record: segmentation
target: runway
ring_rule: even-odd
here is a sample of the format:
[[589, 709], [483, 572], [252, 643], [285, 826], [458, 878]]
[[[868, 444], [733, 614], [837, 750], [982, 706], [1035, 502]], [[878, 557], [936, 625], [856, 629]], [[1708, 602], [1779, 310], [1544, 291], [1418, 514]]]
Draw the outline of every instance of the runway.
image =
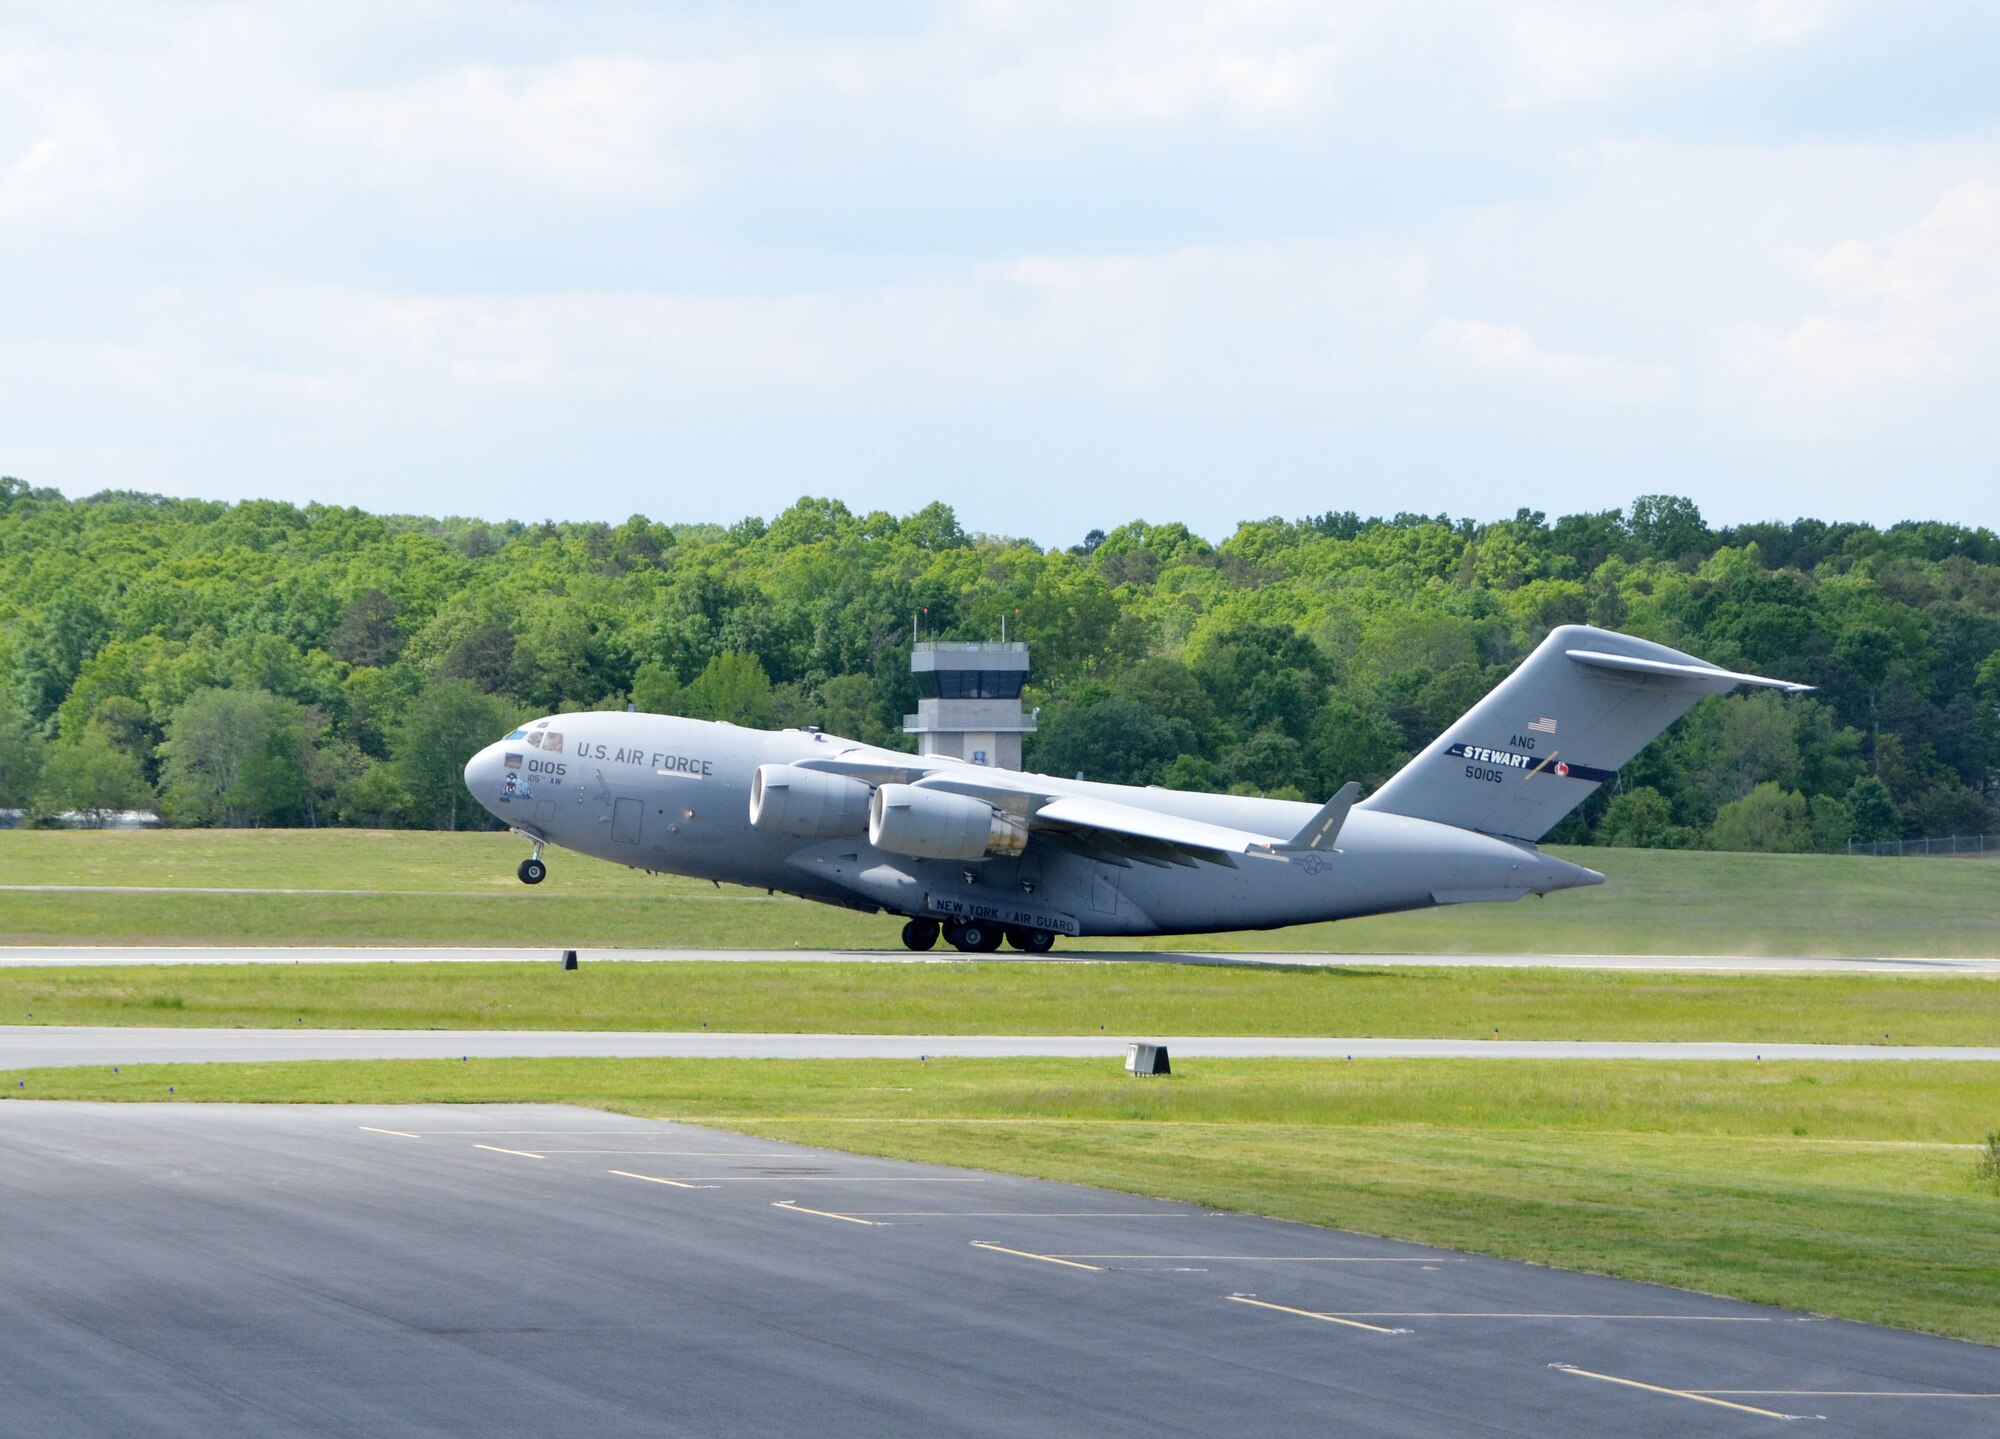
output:
[[[1221, 966], [1299, 968], [1468, 967], [1592, 969], [1676, 972], [1765, 973], [2000, 974], [2000, 958], [1629, 955], [1240, 953], [1122, 949], [1113, 941], [1082, 941], [1108, 947], [1087, 949], [1064, 946], [1044, 956], [1003, 950], [989, 955], [965, 955], [945, 948], [917, 954], [904, 949], [857, 951], [824, 950], [580, 949], [583, 962], [677, 962], [1072, 963], [1142, 962]], [[457, 962], [550, 962], [561, 954], [554, 948], [118, 946], [0, 946], [0, 967], [200, 964], [430, 963]]]
[[1564, 1059], [1771, 1062], [1786, 1060], [2000, 1062], [2000, 1047], [1909, 1046], [1778, 1043], [1566, 1041], [1180, 1036], [1117, 1034], [1050, 1036], [806, 1034], [648, 1031], [372, 1030], [317, 1030], [0, 1025], [0, 1071], [40, 1066], [352, 1059], [434, 1059], [534, 1057], [664, 1057], [790, 1059], [906, 1059], [954, 1057], [1121, 1058], [1132, 1039], [1166, 1043], [1173, 1058], [1465, 1058], [1540, 1061]]
[[1, 1185], [10, 1239], [0, 1253], [0, 1432], [42, 1435], [198, 1436], [691, 1435], [1376, 1435], [1665, 1436], [1775, 1432], [1802, 1415], [1819, 1435], [1979, 1436], [2000, 1428], [2000, 1350], [1668, 1290], [1072, 1186], [827, 1152], [690, 1127], [557, 1107], [140, 1106], [20, 1103], [0, 1107]]

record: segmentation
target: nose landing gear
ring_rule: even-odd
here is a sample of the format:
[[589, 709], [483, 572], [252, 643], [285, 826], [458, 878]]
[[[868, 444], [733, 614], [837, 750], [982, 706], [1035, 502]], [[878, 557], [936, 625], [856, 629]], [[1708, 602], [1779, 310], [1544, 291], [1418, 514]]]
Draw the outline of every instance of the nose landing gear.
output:
[[547, 870], [541, 859], [543, 844], [539, 841], [535, 841], [532, 855], [521, 862], [517, 869], [517, 876], [522, 883], [532, 885], [541, 883], [546, 876]]

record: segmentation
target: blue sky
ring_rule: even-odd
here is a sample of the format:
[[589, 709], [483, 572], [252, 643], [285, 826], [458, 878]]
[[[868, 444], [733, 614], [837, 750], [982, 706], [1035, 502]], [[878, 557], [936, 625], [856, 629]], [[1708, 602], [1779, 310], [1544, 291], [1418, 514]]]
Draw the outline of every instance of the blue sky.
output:
[[851, 22], [815, 5], [73, 3], [0, 9], [0, 471], [76, 494], [117, 487], [506, 518], [733, 520], [813, 493], [902, 512], [943, 497], [970, 527], [1061, 543], [1135, 517], [1185, 520], [1212, 537], [1266, 514], [1601, 510], [1654, 490], [1692, 495], [1712, 521], [1801, 516], [2000, 522], [2000, 8], [1773, 0], [1618, 3], [875, 4]]

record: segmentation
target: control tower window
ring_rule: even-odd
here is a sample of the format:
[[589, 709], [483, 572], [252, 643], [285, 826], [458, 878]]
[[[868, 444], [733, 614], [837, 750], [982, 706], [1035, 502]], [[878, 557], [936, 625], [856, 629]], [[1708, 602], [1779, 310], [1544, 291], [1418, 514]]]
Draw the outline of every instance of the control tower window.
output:
[[926, 698], [1018, 700], [1021, 696], [1027, 673], [1021, 670], [939, 670], [935, 671], [919, 671], [915, 676], [921, 694]]

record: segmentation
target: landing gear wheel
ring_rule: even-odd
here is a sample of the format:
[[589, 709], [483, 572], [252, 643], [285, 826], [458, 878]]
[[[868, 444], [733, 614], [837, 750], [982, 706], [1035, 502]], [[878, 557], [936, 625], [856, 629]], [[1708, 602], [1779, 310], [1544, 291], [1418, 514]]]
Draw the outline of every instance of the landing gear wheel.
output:
[[988, 953], [997, 950], [1002, 941], [1002, 934], [999, 928], [976, 922], [960, 925], [955, 935], [951, 936], [953, 944], [962, 951]]
[[1006, 941], [1015, 949], [1037, 954], [1046, 953], [1051, 950], [1055, 941], [1055, 935], [1049, 931], [1038, 929], [1025, 929], [1010, 927], [1006, 932]]
[[928, 919], [911, 919], [903, 926], [901, 935], [904, 946], [913, 951], [928, 951], [934, 947], [939, 937], [940, 927], [937, 921]]
[[541, 883], [546, 875], [546, 867], [541, 860], [532, 857], [523, 861], [517, 869], [517, 876], [523, 884], [533, 885]]

